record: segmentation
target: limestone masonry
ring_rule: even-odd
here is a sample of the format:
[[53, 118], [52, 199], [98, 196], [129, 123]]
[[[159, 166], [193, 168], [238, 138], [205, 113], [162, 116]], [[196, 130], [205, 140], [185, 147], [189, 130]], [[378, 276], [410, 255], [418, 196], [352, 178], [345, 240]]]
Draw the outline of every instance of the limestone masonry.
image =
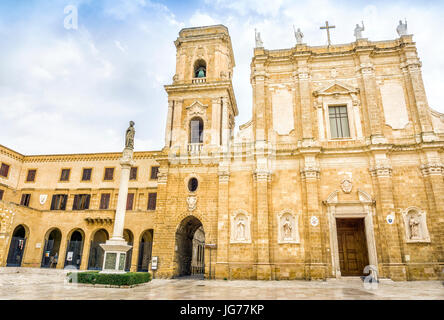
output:
[[[312, 47], [303, 43], [300, 35], [294, 48], [267, 51], [258, 37], [251, 64], [251, 82], [253, 94], [252, 119], [233, 134], [238, 110], [231, 80], [235, 61], [228, 29], [222, 25], [182, 29], [176, 41], [176, 71], [171, 84], [165, 86], [168, 98], [165, 146], [161, 151], [133, 152], [134, 165], [130, 173], [123, 237], [133, 247], [126, 256], [125, 270], [155, 272], [155, 278], [205, 274], [205, 278], [232, 279], [319, 279], [372, 274], [381, 278], [400, 280], [444, 279], [444, 115], [429, 108], [421, 73], [421, 64], [411, 35], [403, 34], [396, 40], [370, 41], [357, 35], [354, 43]], [[0, 145], [0, 266], [101, 269], [103, 265], [103, 244], [112, 236], [120, 180], [122, 152], [110, 153], [26, 156]], [[145, 124], [136, 120], [136, 129]]]

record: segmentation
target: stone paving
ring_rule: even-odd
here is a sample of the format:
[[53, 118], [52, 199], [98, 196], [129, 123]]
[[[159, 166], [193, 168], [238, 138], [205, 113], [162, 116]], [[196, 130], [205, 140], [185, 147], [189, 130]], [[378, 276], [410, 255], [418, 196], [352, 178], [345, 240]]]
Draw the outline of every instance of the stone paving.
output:
[[0, 268], [0, 299], [89, 299], [170, 299], [193, 300], [221, 299], [226, 300], [237, 299], [241, 300], [270, 299], [302, 299], [306, 300], [317, 299], [325, 300], [350, 299], [385, 299], [434, 299], [444, 300], [444, 285], [442, 281], [425, 281], [397, 282], [381, 279], [377, 289], [365, 288], [363, 283], [359, 278], [333, 279], [326, 281], [260, 281], [238, 280], [229, 281], [219, 280], [179, 280], [155, 279], [149, 283], [131, 288], [101, 288], [65, 283], [65, 272], [61, 270], [48, 270], [25, 268]]

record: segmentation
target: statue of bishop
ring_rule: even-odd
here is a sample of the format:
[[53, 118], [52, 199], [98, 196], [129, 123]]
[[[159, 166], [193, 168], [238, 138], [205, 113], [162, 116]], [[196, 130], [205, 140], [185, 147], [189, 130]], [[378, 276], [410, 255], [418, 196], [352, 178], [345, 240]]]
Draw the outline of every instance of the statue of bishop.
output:
[[258, 48], [262, 48], [263, 46], [263, 41], [261, 39], [260, 32], [257, 32], [255, 28], [255, 47]]
[[357, 23], [354, 31], [354, 36], [356, 37], [356, 41], [357, 40], [364, 38], [362, 36], [362, 31], [366, 30], [365, 29], [363, 22], [364, 21], [360, 21], [362, 22], [362, 26], [361, 26], [358, 24]]
[[399, 22], [399, 24], [396, 29], [397, 32], [400, 37], [403, 36], [407, 35], [407, 23], [406, 19], [404, 24], [401, 19]]
[[296, 40], [297, 44], [302, 44], [302, 40], [304, 36], [304, 35], [301, 31], [299, 27], [296, 32], [295, 28], [293, 24], [294, 32], [294, 33]]

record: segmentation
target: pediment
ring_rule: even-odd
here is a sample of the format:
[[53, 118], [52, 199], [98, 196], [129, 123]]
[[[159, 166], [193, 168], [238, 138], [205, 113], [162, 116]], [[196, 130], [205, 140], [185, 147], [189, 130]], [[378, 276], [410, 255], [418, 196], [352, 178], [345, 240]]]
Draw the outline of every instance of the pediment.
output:
[[314, 92], [314, 96], [327, 95], [342, 95], [355, 94], [359, 93], [359, 88], [354, 88], [345, 84], [338, 82], [334, 82], [334, 83], [320, 90], [318, 90]]
[[207, 105], [203, 105], [202, 103], [198, 101], [195, 101], [190, 105], [185, 108], [188, 110], [188, 114], [191, 116], [192, 115], [199, 115], [203, 116], [204, 115], [206, 111]]

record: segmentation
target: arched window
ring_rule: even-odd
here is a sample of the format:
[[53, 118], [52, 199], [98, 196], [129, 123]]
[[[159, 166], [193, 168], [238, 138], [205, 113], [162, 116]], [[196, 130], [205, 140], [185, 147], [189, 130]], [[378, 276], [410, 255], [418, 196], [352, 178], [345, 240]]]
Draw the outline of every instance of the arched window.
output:
[[194, 65], [194, 77], [197, 78], [205, 78], [206, 76], [206, 63], [204, 60], [200, 59], [201, 60], [197, 60]]
[[204, 127], [202, 118], [196, 117], [190, 120], [190, 143], [202, 143], [203, 141], [203, 131]]

